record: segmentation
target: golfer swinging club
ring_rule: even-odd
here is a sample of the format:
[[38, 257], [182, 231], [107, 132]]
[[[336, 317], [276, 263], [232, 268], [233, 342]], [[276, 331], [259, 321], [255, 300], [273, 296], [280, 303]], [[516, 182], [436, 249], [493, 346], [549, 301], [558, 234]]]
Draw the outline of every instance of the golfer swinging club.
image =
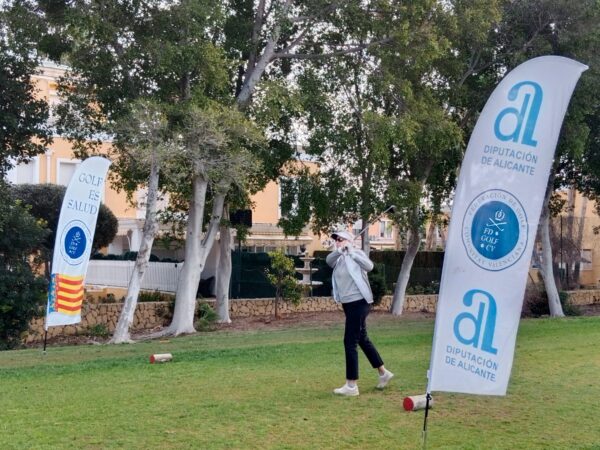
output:
[[335, 231], [331, 236], [335, 242], [335, 248], [326, 258], [327, 264], [334, 269], [332, 277], [333, 296], [335, 301], [342, 304], [345, 315], [345, 325], [344, 342], [346, 366], [346, 382], [342, 387], [334, 389], [334, 394], [346, 396], [359, 396], [357, 381], [359, 377], [357, 344], [361, 348], [372, 366], [379, 371], [379, 381], [376, 388], [383, 389], [395, 375], [384, 367], [384, 363], [373, 343], [368, 339], [366, 327], [366, 319], [370, 311], [373, 297], [366, 272], [373, 270], [373, 263], [362, 250], [353, 248], [353, 235], [346, 231]]

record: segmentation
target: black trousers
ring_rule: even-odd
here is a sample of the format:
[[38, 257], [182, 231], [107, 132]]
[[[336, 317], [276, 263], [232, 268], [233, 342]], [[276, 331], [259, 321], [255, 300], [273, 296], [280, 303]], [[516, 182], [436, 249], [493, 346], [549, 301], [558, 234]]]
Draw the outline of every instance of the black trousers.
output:
[[351, 380], [357, 380], [359, 377], [358, 358], [357, 345], [361, 348], [373, 368], [377, 368], [383, 365], [383, 361], [374, 345], [368, 338], [366, 327], [366, 319], [372, 306], [363, 299], [356, 301], [342, 304], [346, 319], [345, 324], [344, 342], [346, 365], [346, 379]]

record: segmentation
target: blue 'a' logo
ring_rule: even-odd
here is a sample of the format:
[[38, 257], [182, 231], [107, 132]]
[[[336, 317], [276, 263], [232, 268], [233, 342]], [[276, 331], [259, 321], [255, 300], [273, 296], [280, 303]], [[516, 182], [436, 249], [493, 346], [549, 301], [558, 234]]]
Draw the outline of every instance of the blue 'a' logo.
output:
[[494, 132], [497, 138], [503, 141], [520, 142], [525, 145], [536, 147], [538, 142], [533, 137], [543, 97], [543, 91], [541, 87], [538, 83], [531, 81], [525, 81], [515, 84], [508, 93], [508, 100], [515, 102], [522, 87], [528, 86], [533, 88], [533, 100], [531, 97], [531, 93], [527, 92], [522, 98], [520, 108], [514, 107], [508, 107], [502, 110], [496, 118], [494, 125]]
[[[460, 313], [455, 319], [453, 328], [455, 336], [462, 344], [472, 346], [486, 352], [493, 354], [497, 354], [497, 349], [493, 347], [493, 343], [495, 330], [497, 309], [495, 300], [491, 294], [485, 291], [478, 289], [472, 289], [465, 293], [463, 300], [463, 304], [468, 307], [474, 306], [477, 307], [476, 315], [469, 312]], [[478, 305], [474, 305], [474, 299], [477, 294]]]

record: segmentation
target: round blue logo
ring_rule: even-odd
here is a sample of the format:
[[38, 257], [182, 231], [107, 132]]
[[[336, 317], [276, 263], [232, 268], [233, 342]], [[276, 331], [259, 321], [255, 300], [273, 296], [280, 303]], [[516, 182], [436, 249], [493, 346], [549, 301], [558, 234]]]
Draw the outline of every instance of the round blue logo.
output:
[[64, 241], [65, 253], [72, 259], [77, 259], [82, 256], [86, 248], [86, 237], [83, 229], [77, 226], [73, 226], [66, 232]]
[[462, 239], [469, 258], [476, 264], [482, 268], [493, 271], [499, 271], [511, 266], [519, 260], [523, 253], [527, 244], [528, 236], [528, 226], [526, 214], [520, 202], [509, 192], [502, 190], [489, 190], [480, 194], [471, 202], [466, 211], [463, 221]]
[[519, 233], [519, 224], [515, 213], [508, 205], [499, 201], [492, 201], [483, 205], [478, 209], [473, 218], [471, 228], [471, 240], [476, 250], [483, 256], [489, 259], [496, 260], [505, 256], [511, 252], [515, 247], [518, 241]]
[[79, 220], [73, 220], [64, 227], [61, 236], [62, 247], [60, 247], [63, 258], [66, 263], [73, 266], [81, 264], [86, 259], [87, 251], [91, 242], [91, 234], [85, 224]]

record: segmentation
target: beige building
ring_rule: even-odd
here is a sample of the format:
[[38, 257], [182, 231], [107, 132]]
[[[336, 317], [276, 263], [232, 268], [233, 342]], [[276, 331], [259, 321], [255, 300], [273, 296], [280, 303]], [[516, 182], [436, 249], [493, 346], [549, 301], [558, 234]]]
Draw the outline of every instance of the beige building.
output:
[[570, 214], [565, 212], [552, 220], [552, 229], [551, 233], [554, 251], [554, 260], [562, 271], [563, 278], [570, 277], [571, 282], [575, 269], [575, 265], [579, 262], [579, 285], [586, 287], [600, 287], [600, 236], [598, 232], [600, 228], [600, 218], [596, 212], [596, 204], [574, 191], [561, 192], [567, 202], [563, 210], [571, 210]]

